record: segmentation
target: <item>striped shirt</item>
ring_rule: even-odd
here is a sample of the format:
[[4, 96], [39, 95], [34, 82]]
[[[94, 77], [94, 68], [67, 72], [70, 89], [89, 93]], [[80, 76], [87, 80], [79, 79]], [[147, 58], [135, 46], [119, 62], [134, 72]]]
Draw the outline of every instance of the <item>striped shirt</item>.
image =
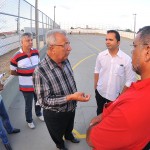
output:
[[33, 92], [34, 90], [33, 86], [32, 75], [36, 66], [38, 65], [39, 61], [39, 55], [38, 50], [34, 49], [31, 49], [30, 52], [30, 57], [24, 52], [23, 51], [21, 48], [19, 51], [15, 53], [15, 54], [12, 58], [10, 62], [10, 69], [16, 71], [17, 71], [19, 79], [19, 87], [20, 91], [27, 92]]
[[73, 111], [76, 107], [76, 101], [67, 101], [66, 98], [67, 95], [75, 93], [77, 91], [76, 84], [74, 78], [73, 73], [69, 60], [65, 60], [62, 64], [63, 67], [61, 69], [47, 54], [45, 58], [45, 59], [42, 60], [36, 68], [33, 74], [33, 81], [35, 89], [35, 92], [37, 95], [39, 105], [45, 109], [49, 109], [52, 111], [60, 112], [64, 112]]

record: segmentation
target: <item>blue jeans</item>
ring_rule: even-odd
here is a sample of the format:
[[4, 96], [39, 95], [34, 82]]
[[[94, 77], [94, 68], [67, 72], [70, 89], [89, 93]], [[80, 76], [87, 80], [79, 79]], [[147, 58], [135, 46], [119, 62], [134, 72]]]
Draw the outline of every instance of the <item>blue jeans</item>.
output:
[[36, 105], [37, 99], [37, 97], [35, 93], [33, 92], [22, 92], [25, 100], [25, 112], [26, 120], [29, 124], [30, 123], [33, 121], [32, 116], [32, 106], [33, 100], [34, 98], [34, 103], [36, 116], [41, 116], [42, 115], [41, 111], [41, 107], [38, 105]]
[[[0, 137], [2, 140], [3, 144], [8, 144], [9, 142], [7, 136], [7, 133], [12, 133], [11, 132], [13, 131], [13, 128], [10, 122], [9, 117], [6, 111], [3, 101], [1, 99], [0, 106]], [[6, 134], [6, 130], [7, 132]]]

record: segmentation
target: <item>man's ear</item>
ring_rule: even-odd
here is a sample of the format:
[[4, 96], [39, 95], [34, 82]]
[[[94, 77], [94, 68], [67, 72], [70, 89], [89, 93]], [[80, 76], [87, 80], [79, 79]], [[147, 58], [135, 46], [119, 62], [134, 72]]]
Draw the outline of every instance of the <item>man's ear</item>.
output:
[[47, 53], [50, 54], [54, 54], [53, 50], [54, 52], [53, 47], [54, 46], [50, 46], [49, 48], [48, 46]]
[[118, 41], [118, 47], [120, 45], [120, 41]]
[[149, 62], [150, 60], [150, 45], [147, 45], [145, 51], [146, 49], [145, 58], [145, 62]]

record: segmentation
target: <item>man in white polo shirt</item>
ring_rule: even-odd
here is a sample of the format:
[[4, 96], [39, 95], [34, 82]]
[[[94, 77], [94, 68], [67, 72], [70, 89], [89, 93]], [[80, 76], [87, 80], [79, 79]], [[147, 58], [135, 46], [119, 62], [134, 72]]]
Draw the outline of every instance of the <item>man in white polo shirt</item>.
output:
[[107, 33], [106, 38], [106, 42], [107, 50], [100, 52], [98, 56], [97, 56], [95, 68], [94, 77], [94, 81], [95, 95], [97, 103], [97, 114], [98, 116], [101, 112], [102, 114], [104, 104], [108, 102], [113, 101], [123, 92], [130, 86], [133, 81], [135, 81], [135, 74], [132, 69], [131, 59], [129, 56], [119, 49], [120, 41], [120, 37], [119, 33], [115, 30], [108, 30]]
[[11, 64], [10, 66], [11, 74], [19, 77], [19, 88], [20, 90], [23, 94], [25, 101], [25, 113], [27, 124], [31, 129], [35, 128], [35, 126], [32, 117], [32, 105], [33, 99], [34, 97], [35, 105], [35, 112], [37, 117], [42, 121], [44, 121], [43, 115], [42, 115], [41, 111], [41, 107], [38, 105], [36, 105], [37, 99], [36, 94], [35, 96], [34, 90], [32, 78], [32, 75], [36, 66], [38, 65], [39, 61], [39, 54], [37, 49], [33, 49], [32, 47], [33, 45], [33, 41], [32, 34], [30, 33], [24, 33], [21, 37], [21, 41], [22, 47], [19, 51], [15, 53], [10, 62]]

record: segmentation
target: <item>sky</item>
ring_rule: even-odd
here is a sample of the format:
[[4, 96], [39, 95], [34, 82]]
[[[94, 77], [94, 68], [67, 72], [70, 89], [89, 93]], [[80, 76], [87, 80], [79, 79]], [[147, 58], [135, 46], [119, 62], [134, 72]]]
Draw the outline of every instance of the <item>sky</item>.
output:
[[[45, 13], [48, 16], [53, 20], [54, 20], [54, 6], [56, 6], [55, 11], [55, 19], [56, 23], [60, 25], [62, 28], [79, 27], [86, 27], [87, 24], [89, 26], [87, 27], [100, 28], [112, 28], [125, 29], [129, 29], [134, 30], [134, 22], [136, 17], [136, 31], [140, 28], [147, 25], [150, 25], [150, 0], [38, 0], [38, 9]], [[30, 3], [35, 6], [35, 0], [25, 0]]]

